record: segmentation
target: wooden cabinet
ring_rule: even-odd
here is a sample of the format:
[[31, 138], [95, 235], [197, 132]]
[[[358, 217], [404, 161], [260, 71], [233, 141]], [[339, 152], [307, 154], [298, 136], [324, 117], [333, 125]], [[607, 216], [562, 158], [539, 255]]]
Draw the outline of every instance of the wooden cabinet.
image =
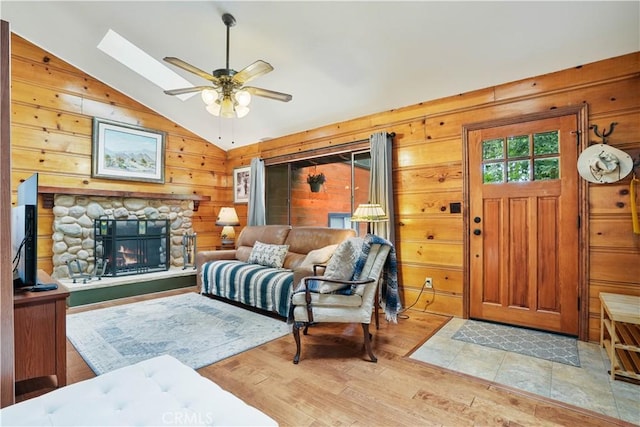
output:
[[605, 347], [611, 363], [610, 374], [612, 379], [615, 379], [615, 374], [640, 380], [640, 297], [635, 296], [604, 293], [600, 293], [601, 307], [601, 327], [600, 344]]
[[[66, 299], [69, 294], [68, 290], [58, 283], [58, 289], [50, 291], [32, 292], [17, 289], [14, 294], [15, 377], [16, 382], [47, 376], [55, 376], [57, 388], [66, 385]], [[41, 282], [48, 283], [56, 281], [40, 270], [38, 277]]]

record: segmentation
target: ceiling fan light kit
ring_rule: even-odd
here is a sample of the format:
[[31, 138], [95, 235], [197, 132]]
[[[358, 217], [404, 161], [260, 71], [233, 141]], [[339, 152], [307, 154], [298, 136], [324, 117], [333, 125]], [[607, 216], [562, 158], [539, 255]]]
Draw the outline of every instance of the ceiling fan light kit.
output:
[[255, 87], [243, 86], [248, 82], [273, 70], [270, 64], [262, 60], [258, 60], [238, 72], [229, 68], [229, 39], [230, 27], [235, 25], [236, 21], [232, 15], [225, 13], [221, 18], [227, 28], [226, 53], [226, 68], [216, 69], [210, 74], [190, 64], [175, 57], [165, 57], [164, 60], [169, 63], [199, 76], [211, 82], [213, 86], [201, 86], [168, 90], [163, 91], [169, 95], [178, 95], [200, 91], [202, 99], [206, 105], [206, 109], [211, 115], [228, 118], [241, 118], [247, 115], [250, 110], [249, 105], [253, 95], [286, 102], [291, 100], [292, 96], [288, 94]]
[[232, 100], [230, 96], [224, 95], [220, 96], [218, 92], [212, 89], [206, 89], [201, 92], [202, 101], [207, 105], [206, 110], [211, 114], [215, 116], [220, 116], [228, 118], [232, 118], [234, 117], [241, 118], [247, 115], [251, 109], [247, 108], [251, 101], [251, 94], [245, 90], [238, 90], [233, 96]]

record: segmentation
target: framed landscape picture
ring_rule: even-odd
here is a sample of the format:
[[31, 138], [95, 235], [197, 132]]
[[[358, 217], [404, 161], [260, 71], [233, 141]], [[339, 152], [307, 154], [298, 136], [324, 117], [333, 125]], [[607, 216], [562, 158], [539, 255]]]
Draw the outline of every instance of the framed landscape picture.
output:
[[92, 177], [125, 180], [143, 181], [158, 183], [164, 183], [165, 132], [153, 130], [134, 125], [122, 123], [104, 119], [94, 118], [93, 122], [92, 149]]
[[234, 169], [233, 177], [234, 193], [234, 203], [248, 203], [249, 197], [250, 175], [250, 167], [243, 167]]

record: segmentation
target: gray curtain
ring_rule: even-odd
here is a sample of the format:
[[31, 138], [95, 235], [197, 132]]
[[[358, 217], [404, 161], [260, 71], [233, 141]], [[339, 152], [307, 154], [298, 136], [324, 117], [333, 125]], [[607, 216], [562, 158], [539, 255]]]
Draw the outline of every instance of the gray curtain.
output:
[[380, 204], [389, 218], [388, 222], [371, 223], [371, 229], [373, 234], [386, 239], [395, 245], [394, 207], [393, 200], [392, 165], [392, 144], [393, 136], [385, 132], [379, 132], [371, 135], [370, 140], [371, 165], [369, 195], [369, 203]]
[[250, 182], [248, 208], [247, 221], [247, 225], [266, 225], [265, 191], [265, 172], [264, 161], [258, 158], [251, 159], [250, 170]]

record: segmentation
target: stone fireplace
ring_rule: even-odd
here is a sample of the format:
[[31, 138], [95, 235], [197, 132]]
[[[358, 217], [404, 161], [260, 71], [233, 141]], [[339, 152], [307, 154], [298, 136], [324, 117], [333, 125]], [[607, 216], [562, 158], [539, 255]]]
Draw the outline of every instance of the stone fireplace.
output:
[[[109, 250], [112, 264], [122, 266], [121, 274], [137, 274], [158, 270], [162, 268], [179, 267], [184, 266], [183, 251], [183, 235], [193, 233], [192, 220], [195, 203], [191, 200], [179, 200], [147, 199], [129, 197], [90, 196], [82, 195], [56, 194], [53, 200], [53, 269], [52, 278], [63, 279], [70, 277], [67, 261], [73, 261], [80, 269], [80, 273], [93, 275], [96, 271], [96, 262], [106, 256], [103, 250]], [[121, 248], [112, 246], [115, 242], [106, 243], [107, 231], [118, 228], [117, 223], [127, 234], [134, 229], [138, 241], [145, 245], [146, 238], [139, 239], [140, 235], [145, 235], [148, 229], [156, 237], [164, 231], [166, 235], [166, 244], [155, 247], [158, 253], [152, 255], [155, 266], [151, 270], [146, 266], [124, 266], [123, 254], [113, 254]], [[128, 248], [127, 252], [140, 252], [140, 248]], [[104, 224], [105, 235], [96, 231]], [[110, 275], [108, 267], [104, 276]]]

